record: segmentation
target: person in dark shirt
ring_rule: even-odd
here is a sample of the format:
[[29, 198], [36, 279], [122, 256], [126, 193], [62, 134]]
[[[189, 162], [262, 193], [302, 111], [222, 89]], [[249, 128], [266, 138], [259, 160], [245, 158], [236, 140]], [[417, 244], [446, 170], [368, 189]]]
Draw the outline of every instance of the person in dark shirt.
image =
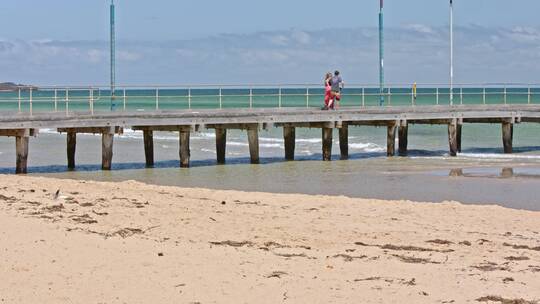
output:
[[341, 101], [341, 92], [343, 88], [343, 81], [339, 71], [336, 70], [330, 82], [331, 86], [333, 101], [329, 106], [330, 109], [338, 108], [336, 107], [337, 101]]

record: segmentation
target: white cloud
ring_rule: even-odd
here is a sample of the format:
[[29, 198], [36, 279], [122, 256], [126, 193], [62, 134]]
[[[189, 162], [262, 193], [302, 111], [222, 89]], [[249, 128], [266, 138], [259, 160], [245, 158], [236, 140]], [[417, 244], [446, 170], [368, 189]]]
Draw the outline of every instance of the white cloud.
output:
[[140, 60], [142, 59], [142, 55], [136, 52], [128, 51], [119, 51], [117, 54], [117, 59], [121, 61], [131, 62], [135, 62]]
[[428, 34], [433, 34], [434, 32], [434, 30], [430, 27], [426, 25], [420, 24], [409, 24], [411, 25], [406, 25], [405, 28], [415, 31], [419, 33]]
[[107, 60], [106, 54], [104, 51], [95, 49], [91, 49], [86, 52], [87, 56], [87, 60], [88, 60], [92, 63], [100, 63], [106, 60]]
[[526, 43], [539, 43], [540, 41], [540, 31], [534, 28], [526, 27], [516, 27], [506, 34], [513, 40], [517, 42]]
[[[244, 34], [227, 34], [192, 40], [151, 42], [129, 41], [120, 40], [117, 46], [118, 71], [117, 76], [119, 83], [193, 83], [320, 82], [321, 75], [328, 70], [340, 69], [349, 82], [376, 82], [378, 78], [378, 32], [376, 28], [343, 28], [314, 31], [293, 30]], [[540, 72], [540, 29], [532, 27], [500, 28], [487, 28], [478, 26], [456, 27], [456, 82], [539, 82]], [[60, 41], [43, 39], [31, 41], [0, 40], [0, 62], [4, 79], [0, 80], [40, 84], [69, 84], [106, 83], [108, 78], [109, 49], [107, 41]], [[429, 27], [418, 23], [397, 28], [388, 28], [385, 34], [386, 64], [386, 76], [389, 82], [446, 82], [448, 65], [448, 29], [444, 27]]]
[[309, 44], [311, 41], [311, 35], [306, 32], [299, 30], [294, 30], [291, 34], [292, 38], [298, 43], [303, 44]]
[[272, 35], [267, 37], [267, 39], [273, 44], [279, 46], [285, 46], [288, 44], [289, 40], [289, 38], [283, 35]]

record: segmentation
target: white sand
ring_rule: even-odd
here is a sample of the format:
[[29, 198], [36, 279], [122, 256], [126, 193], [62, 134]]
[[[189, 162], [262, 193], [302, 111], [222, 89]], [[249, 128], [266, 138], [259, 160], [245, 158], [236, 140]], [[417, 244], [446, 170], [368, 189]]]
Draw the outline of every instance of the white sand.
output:
[[[0, 274], [0, 303], [476, 303], [491, 296], [491, 303], [534, 303], [540, 299], [540, 213], [507, 209], [493, 206], [467, 206], [456, 203], [441, 204], [381, 201], [319, 196], [268, 194], [152, 186], [134, 182], [102, 183], [0, 175]], [[61, 192], [55, 200], [57, 188]]]

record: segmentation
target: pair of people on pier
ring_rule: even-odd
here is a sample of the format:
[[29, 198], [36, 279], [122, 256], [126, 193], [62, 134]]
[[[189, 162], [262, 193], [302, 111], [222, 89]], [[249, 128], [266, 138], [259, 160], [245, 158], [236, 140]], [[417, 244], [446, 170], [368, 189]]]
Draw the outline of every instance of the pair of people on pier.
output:
[[343, 81], [340, 75], [340, 72], [336, 70], [333, 76], [330, 72], [326, 74], [324, 82], [325, 86], [325, 97], [324, 101], [325, 105], [324, 104], [323, 110], [335, 109], [339, 107], [338, 103], [341, 99], [341, 91], [343, 87]]

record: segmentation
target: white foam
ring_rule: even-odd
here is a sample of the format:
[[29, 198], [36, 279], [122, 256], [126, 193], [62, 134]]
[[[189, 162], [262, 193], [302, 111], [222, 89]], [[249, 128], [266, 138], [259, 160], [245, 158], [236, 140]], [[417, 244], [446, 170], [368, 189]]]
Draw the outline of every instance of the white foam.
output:
[[201, 151], [201, 152], [205, 152], [209, 153], [216, 154], [216, 151], [214, 150], [202, 148]]
[[309, 150], [302, 150], [300, 151], [299, 152], [299, 153], [304, 155], [306, 156], [310, 156], [315, 155], [315, 153]]
[[[280, 144], [260, 144], [258, 145], [262, 148], [277, 148], [284, 149], [284, 146]], [[237, 146], [246, 147], [250, 145], [248, 143], [240, 142], [229, 141], [231, 142], [227, 142], [227, 145], [233, 146]]]
[[382, 147], [376, 144], [372, 143], [350, 143], [349, 146], [349, 148], [354, 149], [361, 150], [365, 152], [382, 152], [386, 150]]
[[234, 156], [246, 156], [242, 153], [236, 152], [227, 152], [227, 155]]
[[283, 143], [284, 141], [283, 139], [275, 138], [262, 137], [258, 139], [262, 142], [268, 142]]
[[278, 144], [260, 144], [260, 147], [267, 148], [275, 148], [284, 149], [284, 145]]
[[321, 143], [322, 141], [322, 139], [314, 138], [311, 138], [307, 139], [296, 139], [296, 142], [299, 143]]
[[191, 138], [193, 139], [201, 139], [216, 138], [215, 133], [205, 132], [201, 132], [199, 133], [195, 133], [196, 135]]
[[248, 146], [248, 144], [247, 143], [239, 142], [229, 141], [231, 142], [227, 142], [227, 145], [230, 146]]
[[40, 128], [39, 133], [46, 134], [58, 134], [57, 130], [55, 129], [43, 128], [45, 129], [41, 129]]

